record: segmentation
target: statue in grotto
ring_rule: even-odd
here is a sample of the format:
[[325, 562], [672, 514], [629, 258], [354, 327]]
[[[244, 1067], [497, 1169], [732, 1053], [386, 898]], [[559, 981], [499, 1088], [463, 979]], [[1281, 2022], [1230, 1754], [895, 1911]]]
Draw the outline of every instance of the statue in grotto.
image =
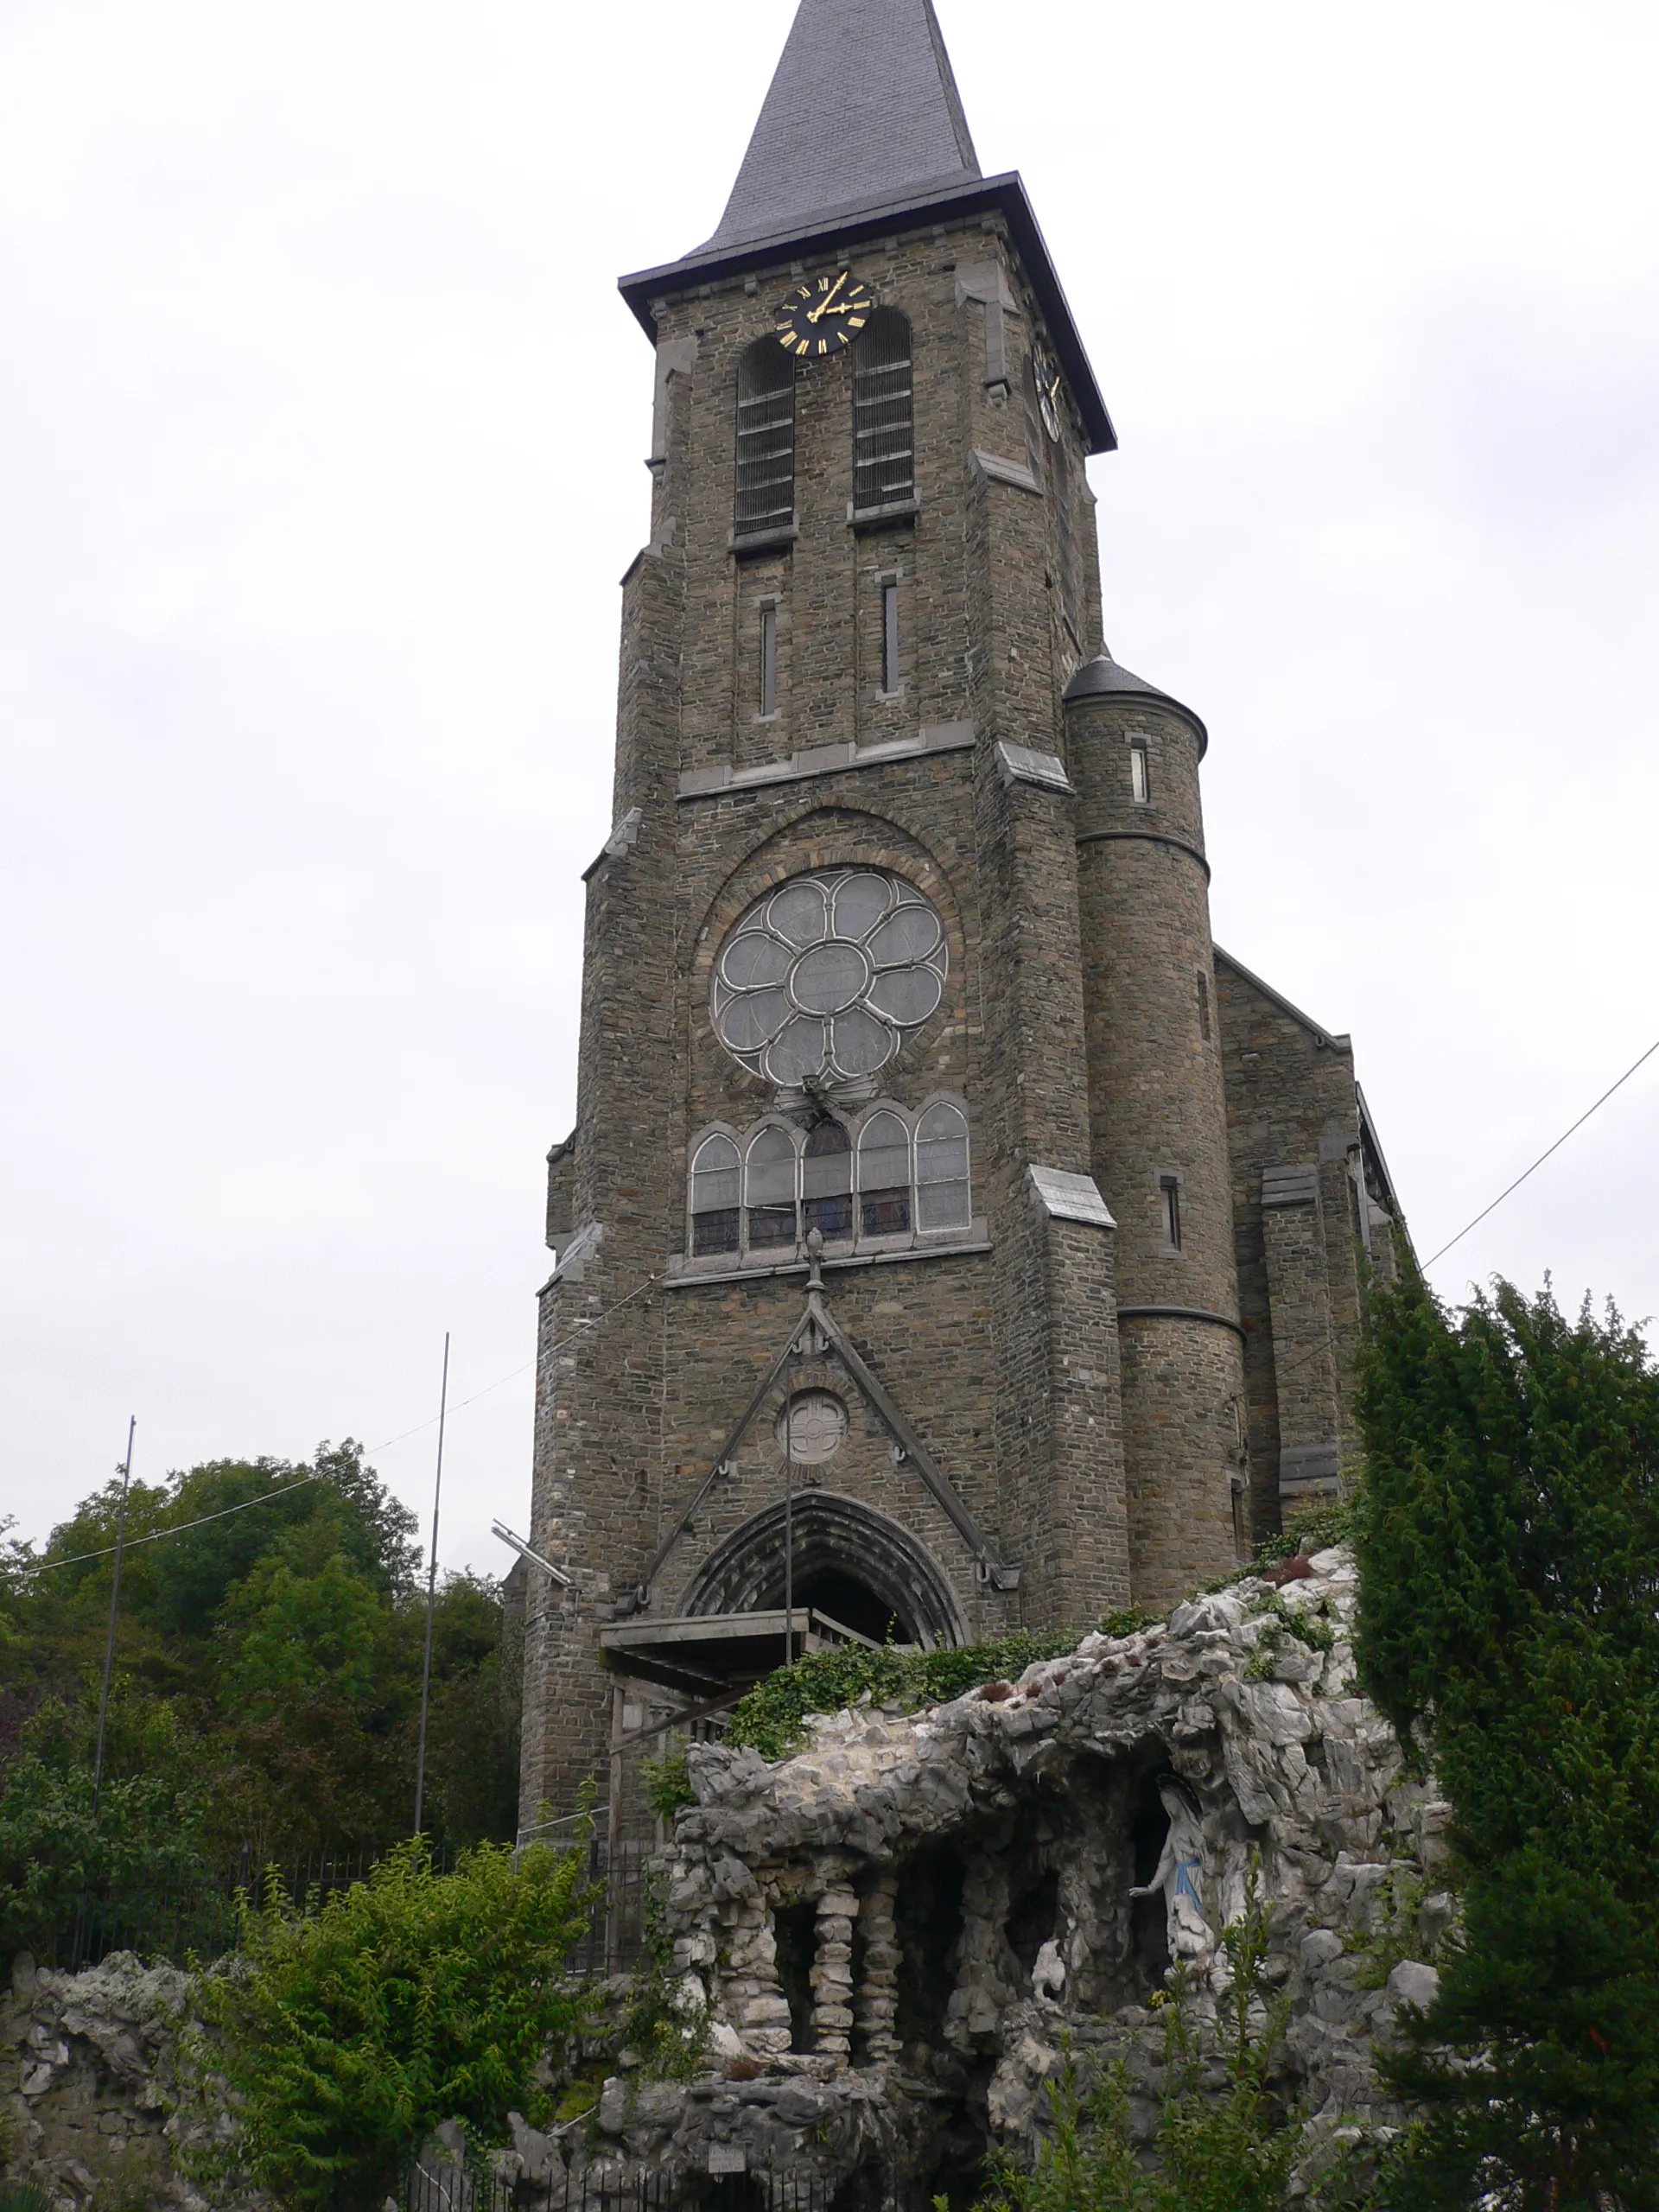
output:
[[1158, 1793], [1170, 1822], [1158, 1866], [1147, 1884], [1130, 1888], [1131, 1897], [1148, 1897], [1161, 1890], [1166, 1899], [1169, 1948], [1173, 1959], [1192, 1961], [1209, 1957], [1215, 1948], [1215, 1938], [1205, 1915], [1203, 1900], [1203, 1843], [1201, 1824], [1195, 1804], [1173, 1778], [1160, 1783]]

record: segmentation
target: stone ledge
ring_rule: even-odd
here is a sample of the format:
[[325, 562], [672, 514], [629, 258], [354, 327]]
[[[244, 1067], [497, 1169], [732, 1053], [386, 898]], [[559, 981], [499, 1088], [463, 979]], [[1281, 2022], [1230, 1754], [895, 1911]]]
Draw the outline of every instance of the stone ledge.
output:
[[738, 770], [727, 764], [682, 772], [677, 783], [677, 796], [682, 801], [808, 779], [849, 770], [972, 748], [975, 728], [969, 720], [922, 727], [914, 735], [872, 746], [844, 741], [800, 749], [784, 760]]

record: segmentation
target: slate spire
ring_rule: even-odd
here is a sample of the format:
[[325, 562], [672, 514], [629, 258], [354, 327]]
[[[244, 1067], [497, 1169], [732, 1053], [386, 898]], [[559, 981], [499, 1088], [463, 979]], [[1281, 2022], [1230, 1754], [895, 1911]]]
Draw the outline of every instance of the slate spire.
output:
[[788, 234], [845, 208], [903, 199], [920, 188], [976, 179], [982, 175], [931, 0], [801, 0], [721, 221], [704, 250]]

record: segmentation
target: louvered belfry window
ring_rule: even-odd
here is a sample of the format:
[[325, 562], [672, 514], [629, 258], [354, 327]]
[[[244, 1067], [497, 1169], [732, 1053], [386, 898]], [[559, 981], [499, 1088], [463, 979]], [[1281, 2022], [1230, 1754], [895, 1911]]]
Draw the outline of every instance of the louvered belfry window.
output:
[[910, 321], [895, 309], [882, 307], [873, 315], [854, 348], [855, 512], [908, 501], [914, 493], [912, 379]]
[[786, 527], [793, 522], [795, 456], [795, 367], [775, 336], [767, 336], [749, 347], [740, 361], [737, 395], [735, 528], [739, 536]]

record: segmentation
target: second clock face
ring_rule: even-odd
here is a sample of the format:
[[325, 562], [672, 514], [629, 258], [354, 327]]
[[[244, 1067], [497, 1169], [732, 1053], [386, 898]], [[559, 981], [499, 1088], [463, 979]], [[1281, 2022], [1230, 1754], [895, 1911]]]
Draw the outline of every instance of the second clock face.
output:
[[808, 279], [788, 296], [779, 314], [776, 327], [785, 350], [798, 359], [824, 357], [851, 343], [874, 311], [874, 302], [868, 287], [846, 270]]

